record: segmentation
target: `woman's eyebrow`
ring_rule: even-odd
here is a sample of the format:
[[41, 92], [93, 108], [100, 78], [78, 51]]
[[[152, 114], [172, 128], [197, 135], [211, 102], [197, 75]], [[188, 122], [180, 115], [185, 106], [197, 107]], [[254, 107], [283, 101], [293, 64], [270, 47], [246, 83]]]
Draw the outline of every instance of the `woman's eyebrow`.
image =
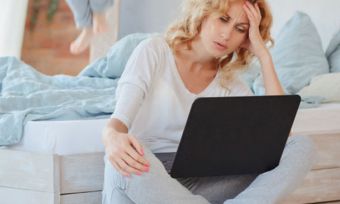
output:
[[[238, 25], [245, 25], [250, 26], [250, 24], [246, 22], [241, 22], [239, 23], [235, 23]], [[233, 19], [229, 14], [225, 14], [224, 16], [232, 20]]]
[[237, 23], [237, 25], [243, 25], [250, 26], [250, 24], [248, 23]]

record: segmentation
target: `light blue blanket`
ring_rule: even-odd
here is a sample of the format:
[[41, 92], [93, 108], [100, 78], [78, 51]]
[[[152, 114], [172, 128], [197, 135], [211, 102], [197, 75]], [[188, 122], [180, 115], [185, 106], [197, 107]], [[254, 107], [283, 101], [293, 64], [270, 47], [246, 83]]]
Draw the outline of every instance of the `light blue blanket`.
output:
[[68, 120], [90, 118], [107, 117], [113, 112], [115, 104], [115, 90], [118, 78], [121, 74], [128, 58], [133, 50], [139, 42], [149, 36], [148, 34], [133, 34], [121, 40], [113, 46], [106, 56], [98, 60], [84, 69], [78, 76], [74, 77], [64, 75], [48, 76], [38, 72], [35, 69], [13, 57], [6, 57], [0, 58], [0, 146], [17, 144], [21, 140], [23, 133], [23, 128], [27, 121], [36, 120]]

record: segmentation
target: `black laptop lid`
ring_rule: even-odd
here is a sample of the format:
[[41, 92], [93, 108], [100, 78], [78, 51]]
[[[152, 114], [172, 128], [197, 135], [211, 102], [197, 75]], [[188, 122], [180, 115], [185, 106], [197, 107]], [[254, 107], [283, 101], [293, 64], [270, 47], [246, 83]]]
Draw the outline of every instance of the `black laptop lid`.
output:
[[226, 97], [202, 98], [196, 99], [192, 106], [171, 171], [171, 176], [176, 178], [181, 177], [219, 176], [224, 175], [240, 174], [261, 173], [272, 169], [278, 165], [280, 159], [297, 111], [300, 103], [300, 96], [296, 95], [285, 95], [283, 96], [260, 96]]

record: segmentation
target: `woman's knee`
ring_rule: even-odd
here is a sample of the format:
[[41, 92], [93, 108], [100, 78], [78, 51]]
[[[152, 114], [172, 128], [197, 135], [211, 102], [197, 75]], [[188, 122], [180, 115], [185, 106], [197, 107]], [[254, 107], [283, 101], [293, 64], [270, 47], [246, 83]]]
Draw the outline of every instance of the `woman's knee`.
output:
[[309, 163], [314, 163], [316, 158], [316, 148], [314, 143], [310, 137], [309, 136], [301, 135], [297, 135], [295, 136], [290, 136], [287, 142], [287, 146], [292, 152], [295, 156], [299, 156], [300, 155], [304, 160], [308, 160], [311, 162]]
[[316, 151], [315, 148], [314, 142], [312, 140], [309, 136], [301, 135], [297, 136], [293, 136], [289, 137], [288, 141], [288, 145], [293, 145], [300, 149], [301, 149], [308, 153], [309, 152], [311, 154]]
[[144, 158], [149, 162], [150, 166], [149, 172], [144, 172], [141, 174], [147, 174], [147, 176], [138, 176], [132, 174], [130, 175], [132, 176], [128, 177], [123, 176], [120, 172], [116, 170], [108, 159], [106, 155], [104, 158], [105, 164], [104, 183], [104, 187], [110, 188], [117, 187], [124, 191], [128, 188], [127, 187], [132, 185], [132, 183], [139, 183], [139, 185], [143, 185], [140, 182], [146, 181], [146, 183], [148, 179], [152, 179], [154, 175], [160, 176], [163, 175], [168, 175], [168, 174], [165, 169], [165, 168], [161, 162], [149, 149], [145, 148], [144, 149]]
[[125, 190], [127, 186], [127, 181], [126, 177], [121, 174], [116, 170], [108, 159], [106, 155], [104, 158], [105, 163], [104, 180], [104, 190], [107, 189], [118, 188], [122, 190]]

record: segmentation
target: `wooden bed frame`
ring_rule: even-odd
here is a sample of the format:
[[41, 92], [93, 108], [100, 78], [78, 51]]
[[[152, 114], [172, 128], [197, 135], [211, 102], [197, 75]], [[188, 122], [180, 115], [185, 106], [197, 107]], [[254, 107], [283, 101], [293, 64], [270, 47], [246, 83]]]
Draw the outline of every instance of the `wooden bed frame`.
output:
[[[104, 171], [104, 153], [92, 153], [71, 155], [63, 156], [50, 154], [34, 153], [2, 149], [0, 153], [0, 193], [1, 203], [8, 204], [71, 204], [75, 203], [90, 204], [96, 204], [101, 203], [101, 192], [103, 183]], [[316, 163], [305, 179], [303, 183], [284, 203], [312, 203], [332, 201], [340, 201], [340, 133], [309, 134], [316, 145], [318, 154]]]
[[317, 150], [317, 161], [313, 168], [307, 175], [300, 187], [294, 191], [292, 195], [288, 198], [282, 203], [313, 203], [333, 201], [340, 201], [340, 133], [335, 134], [322, 134], [310, 135], [316, 146]]
[[84, 204], [101, 203], [101, 192], [103, 183], [104, 167], [104, 153], [93, 153], [61, 156], [54, 154], [44, 154], [2, 149], [0, 152], [0, 192], [1, 203], [10, 204], [61, 204], [82, 203]]

